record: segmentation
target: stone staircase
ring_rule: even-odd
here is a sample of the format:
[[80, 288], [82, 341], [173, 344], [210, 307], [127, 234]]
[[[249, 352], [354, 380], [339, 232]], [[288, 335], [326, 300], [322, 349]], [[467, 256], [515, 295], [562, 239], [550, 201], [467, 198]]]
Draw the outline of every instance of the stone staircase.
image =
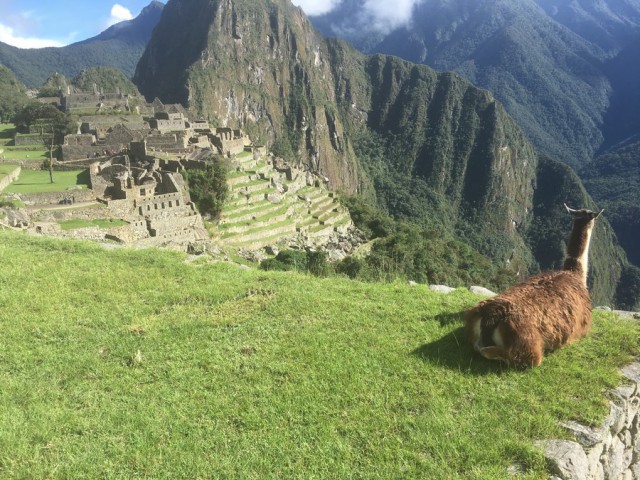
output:
[[320, 186], [316, 178], [302, 171], [291, 168], [291, 178], [287, 180], [286, 175], [276, 170], [268, 158], [256, 159], [250, 154], [242, 154], [236, 158], [236, 169], [228, 174], [228, 183], [230, 191], [218, 225], [212, 231], [213, 237], [228, 246], [247, 249], [258, 249], [268, 245], [277, 243], [284, 238], [302, 235], [316, 242], [320, 243], [338, 230], [348, 228], [351, 224], [351, 219], [347, 210], [339, 204], [333, 193]]

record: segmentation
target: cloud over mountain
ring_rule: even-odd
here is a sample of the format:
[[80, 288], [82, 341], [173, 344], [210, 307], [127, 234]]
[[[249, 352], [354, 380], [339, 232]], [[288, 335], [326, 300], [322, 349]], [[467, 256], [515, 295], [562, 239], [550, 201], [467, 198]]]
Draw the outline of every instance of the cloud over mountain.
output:
[[[391, 2], [387, 0], [293, 0], [294, 4], [301, 7], [307, 15], [314, 16], [328, 14], [338, 7], [348, 6], [349, 10], [358, 9], [358, 15], [354, 17], [355, 21], [347, 28], [355, 30], [378, 31], [382, 33], [388, 33], [394, 29], [408, 24], [411, 20], [414, 7], [425, 0], [396, 0]], [[345, 29], [344, 24], [338, 28]]]

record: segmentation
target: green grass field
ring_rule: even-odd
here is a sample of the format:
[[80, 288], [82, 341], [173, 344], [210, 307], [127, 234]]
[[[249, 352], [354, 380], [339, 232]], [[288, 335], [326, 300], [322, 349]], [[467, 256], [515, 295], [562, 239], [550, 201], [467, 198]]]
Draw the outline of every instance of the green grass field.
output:
[[35, 193], [62, 192], [66, 191], [71, 187], [80, 186], [84, 188], [88, 188], [89, 178], [87, 170], [65, 171], [53, 171], [54, 183], [51, 183], [48, 170], [33, 170], [23, 169], [18, 179], [15, 181], [4, 190], [7, 193]]
[[32, 150], [25, 150], [18, 147], [4, 147], [4, 151], [0, 156], [3, 161], [24, 161], [37, 164], [41, 163], [48, 158], [48, 151], [44, 149]]
[[127, 222], [122, 220], [112, 219], [100, 219], [92, 220], [74, 219], [59, 222], [62, 230], [67, 230], [91, 227], [108, 228], [112, 228], [121, 226], [129, 224]]
[[0, 179], [1, 179], [14, 171], [15, 171], [18, 166], [19, 165], [11, 164], [0, 163]]
[[516, 478], [547, 479], [543, 456], [532, 447], [533, 440], [564, 436], [557, 422], [568, 419], [597, 423], [607, 413], [606, 390], [620, 383], [619, 368], [639, 352], [639, 324], [596, 313], [593, 332], [586, 339], [548, 356], [540, 368], [524, 371], [510, 370], [477, 357], [463, 339], [459, 313], [478, 299], [463, 289], [447, 296], [431, 293], [425, 285], [411, 287], [403, 283], [365, 284], [338, 278], [320, 279], [299, 274], [240, 269], [228, 263], [187, 265], [182, 254], [152, 250], [105, 250], [97, 245], [0, 232], [0, 478], [222, 478], [499, 479], [515, 478], [507, 469], [516, 463], [526, 470]]
[[0, 154], [0, 161], [6, 161], [17, 160], [29, 162], [35, 162], [39, 163], [48, 158], [48, 151], [40, 145], [36, 145], [28, 148], [14, 146], [14, 139], [16, 132], [15, 126], [12, 124], [0, 124], [0, 150], [3, 150]]

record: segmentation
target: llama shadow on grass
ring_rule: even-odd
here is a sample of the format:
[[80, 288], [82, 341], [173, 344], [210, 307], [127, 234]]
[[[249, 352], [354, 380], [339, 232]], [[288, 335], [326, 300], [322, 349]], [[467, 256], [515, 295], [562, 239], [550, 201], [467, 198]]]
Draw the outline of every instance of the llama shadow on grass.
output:
[[464, 328], [460, 327], [437, 340], [423, 345], [414, 350], [412, 354], [424, 360], [439, 366], [458, 371], [475, 375], [482, 375], [499, 373], [508, 368], [501, 362], [487, 360], [478, 354], [469, 343], [465, 336]]

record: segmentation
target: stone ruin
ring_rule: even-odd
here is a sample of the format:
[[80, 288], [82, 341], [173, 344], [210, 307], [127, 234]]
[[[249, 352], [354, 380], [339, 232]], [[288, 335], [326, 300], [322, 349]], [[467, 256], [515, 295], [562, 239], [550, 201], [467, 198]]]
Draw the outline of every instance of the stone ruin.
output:
[[241, 153], [251, 146], [250, 138], [240, 130], [228, 128], [220, 128], [212, 129], [206, 120], [190, 120], [184, 108], [179, 105], [165, 105], [157, 99], [152, 103], [145, 105], [147, 109], [153, 111], [153, 116], [127, 115], [83, 115], [80, 120], [79, 133], [66, 136], [62, 148], [62, 161], [66, 162], [111, 156], [125, 153], [133, 157], [141, 159], [149, 155], [160, 153], [186, 157], [198, 149], [211, 149], [220, 154], [230, 157]]
[[127, 244], [134, 244], [140, 246], [173, 246], [186, 248], [191, 243], [207, 240], [208, 236], [201, 217], [191, 200], [187, 186], [182, 176], [178, 173], [161, 170], [155, 162], [137, 166], [132, 166], [127, 155], [90, 165], [90, 174], [93, 191], [100, 201], [106, 204], [112, 216], [130, 222], [126, 226], [111, 230], [107, 238]]

